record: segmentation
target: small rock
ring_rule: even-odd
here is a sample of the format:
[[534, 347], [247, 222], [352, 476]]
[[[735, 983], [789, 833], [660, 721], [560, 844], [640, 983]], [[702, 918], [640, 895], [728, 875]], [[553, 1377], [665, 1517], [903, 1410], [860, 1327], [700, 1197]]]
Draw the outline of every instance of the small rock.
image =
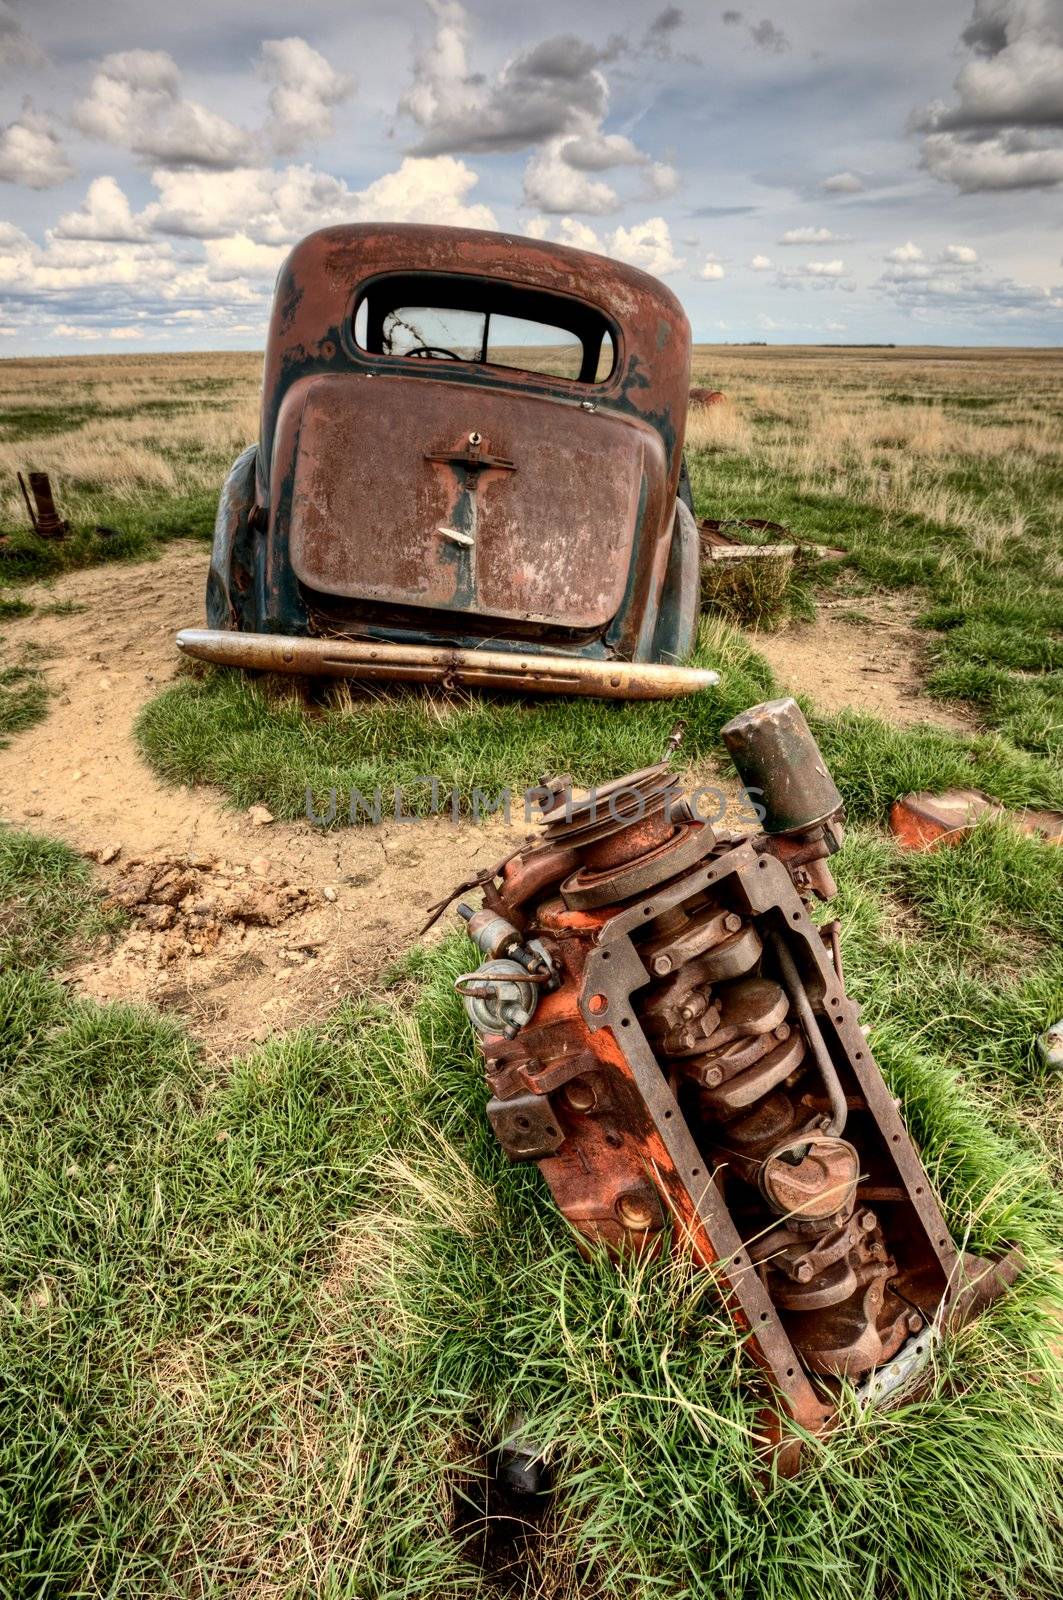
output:
[[264, 877], [268, 875], [270, 870], [270, 863], [269, 859], [263, 856], [257, 856], [250, 861], [249, 868], [252, 874], [259, 877]]
[[335, 888], [331, 886], [327, 886], [322, 889], [323, 898], [327, 901], [335, 902], [337, 898], [337, 892]]
[[249, 808], [247, 815], [253, 826], [259, 827], [271, 824], [275, 821], [273, 814], [263, 805], [255, 805]]
[[1045, 1065], [1056, 1070], [1063, 1069], [1063, 1018], [1041, 1034], [1037, 1042], [1038, 1050]]
[[104, 865], [110, 864], [119, 856], [121, 849], [120, 845], [116, 844], [109, 844], [95, 852], [95, 857], [99, 864]]

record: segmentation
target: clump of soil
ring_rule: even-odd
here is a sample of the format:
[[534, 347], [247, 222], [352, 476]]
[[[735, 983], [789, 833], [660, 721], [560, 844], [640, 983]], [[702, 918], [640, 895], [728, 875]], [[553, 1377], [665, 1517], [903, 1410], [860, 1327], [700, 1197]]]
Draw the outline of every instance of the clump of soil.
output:
[[164, 854], [128, 860], [113, 884], [105, 905], [125, 909], [146, 933], [160, 935], [151, 954], [159, 966], [214, 950], [229, 929], [256, 927], [274, 928], [305, 910], [311, 900], [308, 887], [292, 884], [284, 877], [269, 877], [270, 865], [264, 858], [252, 862], [250, 869], [211, 857]]

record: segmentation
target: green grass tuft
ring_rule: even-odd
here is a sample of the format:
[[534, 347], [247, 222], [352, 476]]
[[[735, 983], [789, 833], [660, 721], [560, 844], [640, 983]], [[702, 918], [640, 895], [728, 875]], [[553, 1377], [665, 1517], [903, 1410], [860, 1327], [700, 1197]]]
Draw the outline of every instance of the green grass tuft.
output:
[[41, 674], [33, 667], [22, 665], [0, 666], [0, 749], [8, 743], [8, 736], [32, 726], [42, 720], [46, 714], [49, 691]]
[[[263, 802], [279, 817], [301, 816], [309, 788], [318, 815], [327, 813], [330, 790], [341, 794], [337, 826], [348, 821], [347, 800], [352, 786], [369, 800], [380, 785], [387, 816], [395, 785], [402, 787], [407, 811], [427, 813], [431, 791], [414, 780], [434, 773], [447, 788], [458, 789], [462, 814], [472, 810], [474, 787], [493, 797], [506, 784], [517, 794], [545, 773], [570, 772], [580, 783], [597, 783], [657, 761], [677, 716], [686, 722], [681, 761], [694, 768], [719, 756], [718, 729], [739, 710], [779, 692], [768, 666], [732, 628], [705, 619], [694, 662], [721, 670], [720, 687], [680, 701], [637, 704], [551, 699], [528, 701], [470, 693], [458, 699], [403, 689], [357, 697], [344, 688], [331, 692], [323, 707], [307, 708], [287, 684], [224, 669], [186, 677], [147, 704], [136, 729], [145, 757], [168, 782], [216, 784], [237, 806]], [[929, 727], [899, 729], [857, 714], [818, 717], [807, 708], [853, 819], [883, 818], [892, 801], [910, 790], [979, 786], [1008, 804], [1063, 805], [1063, 766], [1034, 758], [996, 734], [966, 738]]]
[[680, 1261], [617, 1270], [579, 1256], [532, 1169], [508, 1166], [485, 1126], [480, 1070], [450, 982], [468, 955], [458, 939], [413, 959], [410, 974], [389, 996], [343, 1007], [325, 1028], [268, 1043], [210, 1084], [175, 1026], [132, 1008], [79, 1006], [38, 976], [19, 977], [20, 1013], [6, 1033], [0, 1141], [8, 1202], [0, 1228], [4, 1320], [0, 1324], [0, 1585], [8, 1592], [96, 1592], [229, 1594], [238, 1586], [284, 1595], [453, 1596], [495, 1592], [461, 1526], [476, 1514], [485, 1440], [499, 1436], [515, 1408], [550, 1461], [556, 1489], [551, 1517], [528, 1553], [536, 1593], [648, 1600], [657, 1595], [743, 1594], [755, 1600], [849, 1600], [856, 1595], [938, 1600], [1053, 1592], [1060, 1581], [1062, 1401], [1051, 1311], [1059, 1301], [1046, 1244], [1060, 1208], [1016, 1138], [997, 1129], [936, 1058], [892, 1044], [885, 1064], [942, 1186], [952, 1228], [982, 1244], [1019, 1236], [1032, 1265], [1023, 1285], [944, 1350], [932, 1396], [869, 1419], [852, 1418], [826, 1443], [812, 1446], [801, 1478], [757, 1486], [753, 1375], [708, 1280]]
[[92, 885], [91, 872], [86, 862], [66, 845], [28, 832], [0, 827], [0, 970], [61, 966], [76, 946], [87, 944], [120, 924], [120, 918], [103, 910]]

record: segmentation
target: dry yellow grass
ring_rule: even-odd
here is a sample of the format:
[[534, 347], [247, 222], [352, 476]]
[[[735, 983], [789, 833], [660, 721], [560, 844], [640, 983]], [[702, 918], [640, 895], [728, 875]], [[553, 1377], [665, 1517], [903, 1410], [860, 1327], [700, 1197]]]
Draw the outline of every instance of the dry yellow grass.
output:
[[0, 361], [0, 520], [17, 523], [26, 519], [14, 474], [29, 467], [50, 472], [64, 507], [74, 517], [90, 522], [105, 503], [216, 492], [235, 455], [257, 435], [261, 357], [254, 353], [198, 354]]
[[[689, 448], [742, 459], [742, 485], [758, 500], [770, 480], [785, 479], [801, 495], [819, 494], [897, 514], [920, 516], [944, 529], [962, 529], [982, 556], [994, 560], [1027, 532], [1026, 504], [1037, 479], [1042, 513], [1059, 516], [1063, 509], [1051, 472], [1063, 464], [1063, 351], [943, 350], [740, 349], [699, 347], [695, 352], [694, 382], [723, 389], [725, 403], [694, 409], [688, 427]], [[990, 481], [996, 493], [990, 502], [984, 490]]]
[[[751, 506], [783, 478], [801, 494], [824, 494], [892, 514], [921, 516], [943, 528], [962, 529], [981, 555], [993, 560], [1024, 536], [1033, 480], [1063, 460], [1063, 351], [911, 350], [697, 346], [694, 354], [693, 381], [724, 390], [726, 403], [691, 411], [686, 442], [693, 456], [726, 457], [740, 468], [741, 495]], [[14, 473], [29, 467], [50, 472], [69, 515], [90, 523], [114, 505], [216, 493], [233, 458], [257, 433], [261, 355], [249, 352], [32, 359], [0, 362], [0, 521], [16, 525], [26, 519]], [[998, 494], [990, 504], [978, 485], [957, 482], [957, 468], [964, 465], [1016, 489], [1011, 506]], [[1049, 512], [1061, 510], [1049, 471]]]

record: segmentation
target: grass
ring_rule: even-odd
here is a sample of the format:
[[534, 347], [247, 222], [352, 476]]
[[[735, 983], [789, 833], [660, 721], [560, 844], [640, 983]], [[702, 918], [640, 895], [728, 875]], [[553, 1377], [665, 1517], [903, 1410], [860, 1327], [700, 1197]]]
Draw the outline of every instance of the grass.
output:
[[699, 513], [720, 517], [763, 517], [788, 525], [799, 539], [847, 549], [850, 563], [840, 571], [822, 570], [821, 579], [854, 596], [881, 588], [905, 590], [928, 633], [932, 662], [928, 692], [974, 705], [983, 721], [1023, 748], [1058, 758], [1063, 750], [1063, 423], [1059, 351], [765, 351], [696, 351], [693, 381], [720, 385], [729, 402], [697, 411], [687, 437], [691, 478]]
[[10, 736], [36, 724], [46, 715], [49, 696], [47, 684], [38, 669], [31, 665], [0, 665], [0, 749], [9, 743]]
[[[211, 535], [220, 485], [237, 454], [256, 435], [259, 361], [243, 354], [178, 355], [155, 357], [70, 358], [0, 362], [0, 531], [0, 582], [12, 583], [47, 577], [100, 561], [143, 559], [168, 538]], [[31, 531], [15, 472], [32, 468], [50, 473], [60, 513], [72, 523], [71, 535], [61, 540], [40, 540]]]
[[121, 919], [103, 909], [94, 890], [89, 866], [74, 852], [60, 842], [0, 826], [0, 971], [57, 967], [68, 961], [76, 950], [118, 927]]
[[[57, 846], [6, 837], [0, 857], [0, 906], [32, 907], [43, 936], [8, 953], [0, 983], [0, 1166], [5, 1204], [0, 1219], [0, 1592], [10, 1595], [440, 1597], [516, 1593], [632, 1599], [731, 1594], [762, 1600], [991, 1600], [1059, 1592], [1063, 1407], [1055, 1316], [1061, 1300], [1052, 1254], [1062, 1220], [1035, 1128], [991, 1102], [954, 1065], [980, 1036], [980, 1018], [958, 1018], [947, 1050], [898, 1021], [876, 974], [894, 944], [878, 889], [902, 893], [907, 865], [863, 833], [841, 862], [850, 983], [867, 1001], [877, 1048], [940, 1186], [952, 1229], [982, 1249], [1019, 1240], [1031, 1266], [1019, 1289], [944, 1348], [931, 1397], [867, 1419], [851, 1416], [794, 1481], [756, 1482], [749, 1369], [709, 1282], [679, 1260], [620, 1271], [581, 1258], [548, 1203], [536, 1170], [506, 1164], [485, 1125], [480, 1071], [450, 982], [468, 960], [461, 940], [415, 955], [387, 991], [341, 1007], [325, 1027], [276, 1039], [210, 1076], [180, 1028], [147, 1010], [76, 1002], [39, 963], [99, 929], [80, 865]], [[548, 1459], [556, 1490], [540, 1523], [510, 1550], [497, 1526], [483, 1571], [484, 1449], [517, 1410]], [[939, 892], [908, 948], [930, 962], [957, 873], [977, 882], [981, 932], [1011, 909], [994, 855], [1004, 834], [987, 829], [969, 862], [960, 850], [925, 859]], [[1030, 918], [1046, 936], [1057, 927], [1046, 895]]]
[[[579, 1257], [533, 1169], [507, 1166], [485, 1125], [481, 1075], [450, 981], [469, 959], [460, 939], [413, 955], [385, 989], [342, 1005], [325, 1026], [276, 1038], [226, 1066], [208, 1067], [182, 1029], [149, 1009], [81, 1003], [59, 982], [61, 964], [113, 930], [79, 861], [59, 845], [0, 832], [0, 1596], [307, 1596], [377, 1600], [527, 1593], [553, 1600], [1023, 1600], [1063, 1593], [1063, 1390], [1060, 1367], [1063, 1089], [1032, 1049], [1036, 1034], [1063, 1013], [1063, 853], [988, 820], [959, 848], [905, 856], [879, 828], [892, 799], [912, 788], [979, 787], [1009, 804], [1063, 805], [1059, 735], [1058, 391], [1050, 355], [721, 351], [699, 356], [699, 370], [731, 395], [691, 443], [700, 511], [789, 522], [802, 540], [846, 546], [853, 564], [832, 581], [855, 608], [876, 587], [907, 587], [934, 647], [936, 689], [976, 700], [987, 727], [979, 736], [890, 726], [856, 713], [811, 719], [855, 825], [837, 865], [846, 979], [959, 1238], [984, 1251], [1019, 1243], [1029, 1266], [1016, 1291], [945, 1346], [929, 1398], [870, 1418], [849, 1417], [794, 1482], [756, 1482], [749, 1368], [708, 1280], [678, 1260], [619, 1272]], [[306, 792], [404, 787], [407, 810], [426, 807], [431, 772], [458, 788], [461, 808], [563, 769], [590, 783], [658, 758], [676, 715], [687, 716], [686, 763], [711, 775], [723, 720], [776, 688], [765, 663], [719, 620], [704, 624], [697, 658], [724, 669], [720, 690], [684, 704], [629, 706], [435, 694], [363, 697], [342, 686], [311, 707], [278, 682], [215, 672], [189, 674], [146, 707], [138, 733], [149, 759], [172, 781], [215, 783], [238, 805], [264, 800], [277, 816], [301, 816]], [[224, 468], [188, 442], [218, 412], [236, 438], [242, 358], [195, 358], [168, 400], [151, 361], [127, 363], [124, 393], [109, 363], [71, 363], [85, 381], [63, 419], [49, 367], [29, 372], [22, 421], [4, 416], [5, 450], [85, 449], [64, 489], [87, 527], [111, 494], [151, 545], [180, 494], [210, 498]], [[556, 1492], [516, 1552], [489, 1514], [484, 1449], [518, 1413], [547, 1456]], [[169, 488], [151, 455], [189, 467]], [[116, 553], [70, 542], [64, 562]], [[108, 480], [107, 450], [130, 468]]]
[[[142, 749], [156, 770], [170, 782], [215, 784], [239, 807], [263, 802], [279, 817], [303, 816], [310, 790], [315, 815], [326, 816], [332, 790], [340, 796], [335, 824], [367, 821], [359, 806], [352, 820], [348, 803], [352, 787], [369, 801], [379, 785], [387, 815], [395, 786], [402, 788], [405, 811], [424, 815], [432, 803], [426, 775], [437, 774], [444, 784], [440, 808], [448, 811], [451, 785], [461, 814], [483, 807], [507, 784], [516, 795], [548, 772], [569, 772], [581, 783], [596, 783], [659, 760], [677, 715], [687, 723], [681, 757], [688, 766], [703, 769], [719, 753], [718, 730], [736, 711], [779, 692], [768, 667], [733, 629], [718, 621], [703, 620], [695, 662], [721, 669], [721, 686], [685, 701], [637, 704], [544, 699], [520, 704], [508, 699], [471, 693], [457, 697], [417, 693], [359, 696], [347, 688], [329, 690], [324, 709], [307, 706], [285, 683], [214, 670], [186, 677], [147, 704], [136, 727]], [[901, 730], [854, 712], [824, 718], [807, 708], [850, 811], [856, 819], [883, 819], [893, 799], [916, 788], [979, 787], [1008, 804], [1063, 806], [1063, 764], [1035, 758], [996, 733], [962, 738], [932, 727]]]

